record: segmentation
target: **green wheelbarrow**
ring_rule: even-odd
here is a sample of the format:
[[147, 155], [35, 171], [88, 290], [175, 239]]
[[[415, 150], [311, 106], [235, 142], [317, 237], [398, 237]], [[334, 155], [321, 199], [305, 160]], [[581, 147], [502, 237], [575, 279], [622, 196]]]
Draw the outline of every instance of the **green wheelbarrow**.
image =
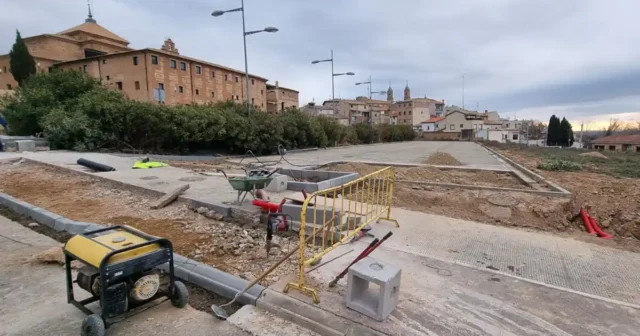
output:
[[241, 205], [246, 197], [247, 194], [251, 194], [255, 200], [255, 191], [261, 189], [265, 188], [272, 180], [271, 175], [273, 175], [277, 170], [265, 176], [263, 175], [246, 176], [234, 177], [228, 177], [223, 170], [218, 169], [217, 171], [223, 173], [225, 177], [228, 181], [232, 188], [238, 192], [237, 200], [237, 204]]

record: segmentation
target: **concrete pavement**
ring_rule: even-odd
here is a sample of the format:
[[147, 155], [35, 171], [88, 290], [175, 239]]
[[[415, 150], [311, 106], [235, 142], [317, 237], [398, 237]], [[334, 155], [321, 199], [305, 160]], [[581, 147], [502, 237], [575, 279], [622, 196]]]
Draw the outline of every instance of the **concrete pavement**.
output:
[[[354, 251], [307, 274], [307, 283], [320, 290], [320, 305], [313, 304], [310, 298], [292, 289], [288, 295], [315, 308], [319, 308], [328, 314], [311, 313], [308, 317], [302, 308], [296, 310], [297, 314], [313, 319], [322, 315], [323, 323], [330, 325], [361, 325], [383, 334], [403, 336], [410, 335], [485, 335], [508, 336], [544, 335], [563, 336], [636, 335], [640, 327], [640, 310], [520, 280], [515, 278], [437, 260], [420, 255], [397, 250], [395, 246], [402, 241], [396, 234], [370, 255], [374, 259], [403, 268], [398, 308], [383, 322], [377, 322], [345, 307], [346, 277], [334, 288], [328, 288], [327, 284], [369, 244], [364, 240], [340, 246], [322, 259], [329, 260], [351, 249]], [[271, 286], [273, 290], [280, 291], [291, 277]], [[378, 236], [384, 233], [384, 229], [378, 226]]]

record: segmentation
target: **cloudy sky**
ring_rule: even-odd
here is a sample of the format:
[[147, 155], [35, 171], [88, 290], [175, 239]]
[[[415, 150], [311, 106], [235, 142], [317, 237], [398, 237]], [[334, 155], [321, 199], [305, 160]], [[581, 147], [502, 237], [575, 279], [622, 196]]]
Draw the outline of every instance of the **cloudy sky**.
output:
[[[504, 116], [545, 120], [554, 112], [575, 122], [583, 120], [596, 123], [615, 118], [640, 120], [640, 26], [637, 22], [640, 4], [637, 0], [594, 1], [582, 0], [456, 0], [449, 1], [407, 0], [245, 0], [247, 29], [254, 30], [273, 25], [281, 30], [274, 34], [262, 33], [248, 36], [249, 71], [300, 91], [300, 104], [314, 100], [320, 102], [331, 97], [330, 64], [311, 65], [313, 59], [329, 58], [330, 50], [334, 50], [336, 72], [356, 72], [354, 77], [336, 77], [336, 97], [348, 98], [366, 94], [366, 87], [353, 85], [372, 76], [375, 91], [386, 90], [390, 82], [396, 98], [400, 97], [407, 80], [414, 96], [445, 99], [448, 104], [462, 105], [462, 74], [465, 78], [465, 104], [467, 108], [497, 110]], [[240, 0], [93, 0], [94, 15], [99, 24], [128, 39], [134, 48], [160, 47], [165, 37], [171, 37], [182, 54], [233, 67], [243, 69], [240, 13], [229, 13], [217, 18], [209, 16], [212, 10], [239, 7]], [[2, 53], [8, 52], [14, 39], [14, 30], [18, 29], [26, 36], [60, 31], [83, 22], [86, 15], [86, 0], [0, 0], [0, 46]]]

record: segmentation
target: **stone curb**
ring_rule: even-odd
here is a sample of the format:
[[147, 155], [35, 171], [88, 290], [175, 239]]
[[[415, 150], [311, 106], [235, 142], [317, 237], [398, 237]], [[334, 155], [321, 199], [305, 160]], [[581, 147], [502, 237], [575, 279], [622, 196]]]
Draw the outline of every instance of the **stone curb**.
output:
[[550, 191], [527, 189], [508, 188], [488, 186], [474, 185], [464, 185], [451, 183], [435, 182], [429, 182], [406, 180], [395, 180], [396, 183], [419, 185], [428, 186], [434, 186], [453, 189], [460, 188], [458, 189], [481, 190], [499, 191], [514, 192], [519, 192], [532, 194], [537, 195], [555, 197], [570, 197], [570, 195], [562, 192], [554, 191]]
[[[196, 261], [174, 253], [174, 270], [177, 277], [186, 281], [197, 285], [227, 298], [232, 298], [243, 289], [249, 282], [241, 278]], [[22, 201], [4, 193], [0, 193], [0, 203], [17, 213], [27, 216], [42, 224], [47, 226], [57, 231], [65, 231], [73, 234], [77, 234], [102, 228], [105, 226], [92, 223], [74, 221], [51, 212]], [[238, 297], [238, 303], [256, 305], [257, 300], [262, 294], [265, 289], [263, 286], [256, 284], [242, 296]], [[158, 268], [168, 270], [168, 265], [164, 264]]]

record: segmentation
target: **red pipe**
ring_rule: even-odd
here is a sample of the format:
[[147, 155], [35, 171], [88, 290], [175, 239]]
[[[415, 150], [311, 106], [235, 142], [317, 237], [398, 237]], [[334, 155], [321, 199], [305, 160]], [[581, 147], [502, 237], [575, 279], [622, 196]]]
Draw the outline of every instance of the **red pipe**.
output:
[[580, 215], [581, 215], [587, 231], [590, 235], [594, 235], [595, 233], [588, 215], [587, 215], [586, 211], [582, 208], [580, 210]]
[[593, 217], [589, 216], [589, 217], [591, 224], [592, 227], [602, 239], [611, 239], [613, 236], [605, 232], [601, 229], [596, 221]]
[[258, 206], [270, 212], [277, 212], [280, 206], [279, 204], [273, 203], [266, 201], [255, 199], [252, 202], [253, 205]]

